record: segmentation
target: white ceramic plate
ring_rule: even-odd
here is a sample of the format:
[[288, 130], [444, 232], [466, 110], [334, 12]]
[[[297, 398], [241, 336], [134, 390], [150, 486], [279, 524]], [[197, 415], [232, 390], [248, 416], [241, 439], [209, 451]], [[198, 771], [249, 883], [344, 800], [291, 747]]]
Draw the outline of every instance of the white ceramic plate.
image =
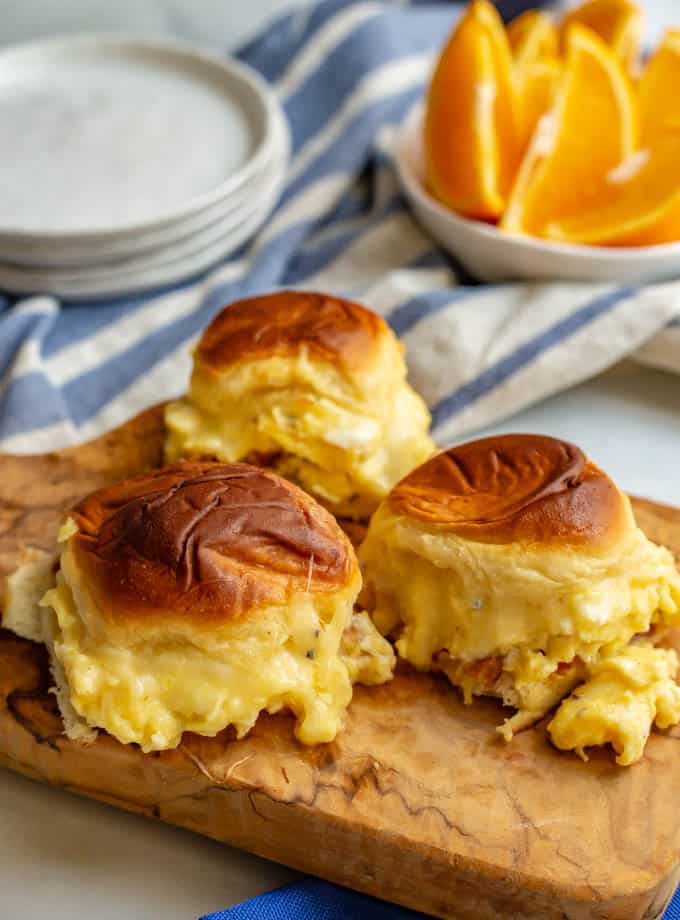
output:
[[611, 248], [555, 243], [507, 233], [485, 223], [464, 218], [447, 209], [430, 195], [424, 185], [424, 162], [422, 136], [423, 108], [420, 102], [406, 117], [398, 136], [396, 150], [396, 166], [401, 186], [417, 218], [440, 245], [454, 256], [471, 275], [483, 281], [492, 282], [507, 280], [578, 280], [630, 284], [666, 280], [680, 276], [680, 243], [634, 248]]
[[187, 46], [104, 36], [88, 36], [40, 41], [0, 53], [0, 124], [11, 125], [0, 146], [0, 237], [20, 242], [54, 242], [56, 238], [103, 237], [147, 231], [199, 212], [232, 194], [260, 169], [270, 154], [273, 115], [271, 95], [263, 82], [252, 70], [237, 62], [199, 53]]
[[220, 201], [199, 212], [160, 228], [155, 228], [144, 233], [117, 236], [107, 241], [95, 234], [92, 239], [78, 242], [59, 242], [32, 244], [24, 242], [20, 244], [9, 244], [0, 240], [0, 261], [9, 262], [22, 266], [41, 268], [49, 266], [78, 269], [126, 259], [176, 242], [194, 233], [198, 233], [233, 214], [237, 214], [252, 203], [255, 193], [280, 157], [280, 150], [253, 177], [224, 202]]
[[288, 131], [283, 111], [275, 100], [275, 116], [269, 155], [259, 170], [231, 195], [196, 213], [170, 224], [141, 233], [119, 235], [107, 240], [96, 234], [91, 238], [54, 241], [48, 243], [9, 243], [0, 239], [0, 263], [20, 268], [41, 271], [52, 268], [72, 273], [90, 270], [105, 270], [132, 260], [152, 257], [160, 250], [202, 235], [207, 236], [220, 225], [223, 231], [243, 220], [243, 213], [255, 208], [259, 196], [266, 197], [272, 175], [277, 173], [289, 154]]
[[275, 129], [282, 154], [252, 203], [252, 207], [243, 209], [240, 214], [240, 220], [235, 226], [217, 227], [215, 232], [205, 236], [197, 234], [189, 239], [189, 245], [162, 248], [154, 258], [144, 258], [131, 266], [124, 263], [111, 270], [68, 274], [50, 268], [40, 272], [0, 263], [0, 287], [18, 293], [49, 293], [73, 300], [120, 296], [175, 283], [201, 272], [222, 260], [248, 239], [264, 222], [277, 201], [283, 186], [289, 160], [290, 144], [287, 124], [282, 117]]
[[64, 286], [113, 283], [122, 278], [141, 277], [160, 268], [177, 262], [219, 241], [240, 236], [242, 227], [248, 223], [253, 214], [258, 213], [280, 188], [281, 168], [263, 178], [261, 194], [250, 203], [198, 231], [191, 233], [179, 240], [129, 257], [110, 260], [83, 268], [68, 266], [16, 266], [9, 263], [0, 263], [0, 278], [13, 278], [15, 283], [20, 283], [24, 291], [35, 290], [64, 290]]
[[46, 274], [36, 278], [27, 276], [20, 271], [0, 266], [0, 287], [16, 293], [47, 293], [70, 300], [104, 299], [127, 295], [176, 283], [198, 274], [219, 262], [240, 245], [260, 227], [270, 212], [274, 201], [263, 204], [244, 221], [237, 230], [182, 258], [171, 257], [169, 264], [131, 272], [121, 270], [114, 275], [85, 280], [53, 278]]

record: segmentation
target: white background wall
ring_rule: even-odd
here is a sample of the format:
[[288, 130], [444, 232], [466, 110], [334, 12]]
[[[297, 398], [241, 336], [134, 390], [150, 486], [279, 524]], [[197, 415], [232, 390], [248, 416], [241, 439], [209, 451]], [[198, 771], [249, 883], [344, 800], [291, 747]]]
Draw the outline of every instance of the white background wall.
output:
[[37, 36], [84, 30], [105, 30], [176, 36], [226, 48], [232, 48], [250, 36], [271, 17], [294, 6], [305, 7], [305, 0], [0, 0], [0, 43], [11, 43]]
[[[312, 0], [0, 0], [0, 44], [22, 41], [32, 37], [79, 30], [109, 30], [161, 35], [172, 35], [207, 43], [224, 49], [234, 47], [251, 35], [271, 17], [294, 6], [303, 10]], [[647, 8], [649, 23], [649, 38], [654, 39], [664, 23], [675, 22], [680, 26], [680, 0], [637, 0]]]

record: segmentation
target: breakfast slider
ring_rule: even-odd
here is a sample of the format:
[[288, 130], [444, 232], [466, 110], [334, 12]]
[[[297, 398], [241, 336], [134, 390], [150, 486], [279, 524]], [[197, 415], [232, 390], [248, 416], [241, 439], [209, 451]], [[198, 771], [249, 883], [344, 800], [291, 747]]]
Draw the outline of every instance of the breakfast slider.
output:
[[68, 514], [59, 534], [60, 552], [56, 582], [42, 600], [40, 627], [30, 624], [19, 587], [29, 589], [21, 575], [11, 583], [3, 624], [25, 634], [41, 635], [49, 649], [58, 700], [68, 736], [87, 740], [100, 727], [124, 743], [135, 742], [145, 751], [177, 747], [184, 730], [212, 736], [231, 724], [239, 737], [248, 732], [262, 711], [290, 710], [296, 716], [296, 736], [306, 745], [334, 739], [352, 695], [352, 680], [376, 684], [391, 678], [394, 660], [390, 644], [378, 634], [366, 614], [352, 614], [361, 579], [354, 549], [331, 515], [303, 491], [271, 472], [243, 464], [185, 463], [149, 472], [93, 493]]
[[[659, 629], [680, 623], [680, 579], [671, 552], [650, 542], [635, 523], [629, 500], [576, 446], [552, 438], [529, 435], [507, 435], [466, 443], [439, 454], [399, 482], [373, 517], [360, 554], [365, 586], [361, 599], [381, 632], [394, 638], [399, 655], [420, 670], [442, 670], [470, 703], [474, 695], [494, 695], [517, 711], [499, 729], [506, 739], [541, 718], [578, 684], [590, 676], [614, 696], [612, 673], [627, 668], [625, 663], [605, 665], [634, 639], [652, 646]], [[649, 700], [660, 698], [663, 675], [674, 677], [678, 662], [674, 652], [651, 648], [649, 654], [660, 666], [637, 663], [638, 687], [647, 686]], [[582, 731], [570, 745], [564, 716], [557, 718], [561, 746], [582, 748], [588, 743]], [[680, 719], [680, 703], [671, 691], [670, 704], [660, 720], [665, 726]], [[645, 737], [657, 712], [651, 704], [641, 731]], [[622, 696], [635, 690], [633, 684], [618, 681]], [[599, 691], [589, 688], [589, 707]], [[591, 743], [602, 743], [602, 731]]]
[[358, 520], [368, 517], [397, 481], [431, 455], [435, 448], [428, 434], [430, 416], [424, 403], [407, 382], [403, 348], [383, 318], [355, 303], [328, 295], [298, 291], [286, 291], [236, 302], [220, 312], [204, 332], [195, 351], [193, 372], [187, 398], [168, 404], [165, 417], [167, 429], [166, 459], [171, 462], [183, 457], [207, 457], [229, 462], [241, 460], [267, 466], [301, 486], [337, 515]]

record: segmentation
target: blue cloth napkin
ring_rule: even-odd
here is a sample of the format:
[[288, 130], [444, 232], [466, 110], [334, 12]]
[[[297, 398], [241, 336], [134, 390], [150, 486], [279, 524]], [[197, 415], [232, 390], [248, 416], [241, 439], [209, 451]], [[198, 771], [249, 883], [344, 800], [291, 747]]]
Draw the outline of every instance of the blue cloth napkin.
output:
[[674, 895], [664, 914], [663, 920], [680, 920], [680, 887]]
[[[379, 901], [361, 894], [316, 879], [305, 879], [249, 900], [233, 907], [204, 916], [199, 920], [420, 920], [425, 920], [425, 915]], [[666, 909], [663, 920], [680, 920], [680, 890]]]
[[317, 879], [305, 879], [246, 901], [228, 909], [206, 915], [200, 920], [426, 920], [426, 916]]

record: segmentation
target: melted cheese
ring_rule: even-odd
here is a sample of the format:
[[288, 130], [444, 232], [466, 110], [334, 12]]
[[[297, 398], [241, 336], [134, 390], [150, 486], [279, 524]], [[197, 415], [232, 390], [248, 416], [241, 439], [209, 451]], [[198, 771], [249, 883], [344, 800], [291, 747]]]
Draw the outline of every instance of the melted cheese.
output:
[[68, 545], [74, 524], [69, 520], [59, 535], [66, 543], [55, 585], [45, 596], [42, 634], [50, 649], [59, 700], [69, 736], [82, 738], [94, 727], [103, 728], [123, 743], [136, 742], [146, 751], [176, 747], [184, 730], [210, 736], [233, 724], [240, 738], [251, 729], [261, 711], [272, 713], [289, 708], [297, 718], [296, 735], [306, 745], [331, 741], [337, 733], [352, 695], [352, 682], [380, 683], [392, 678], [394, 652], [365, 615], [351, 612], [356, 584], [332, 597], [299, 594], [287, 606], [262, 609], [247, 618], [206, 633], [197, 628], [173, 637], [136, 639], [132, 630], [130, 643], [108, 641], [89, 610], [88, 595]]
[[218, 643], [210, 652], [186, 642], [153, 643], [125, 648], [92, 639], [86, 631], [64, 577], [59, 574], [56, 587], [43, 600], [55, 611], [56, 623], [53, 651], [64, 670], [73, 708], [88, 724], [103, 728], [123, 743], [136, 742], [146, 751], [176, 747], [184, 730], [211, 736], [232, 724], [240, 738], [251, 729], [261, 711], [274, 713], [287, 706], [298, 715], [297, 736], [307, 745], [334, 739], [352, 694], [348, 671], [336, 652], [351, 610], [345, 609], [329, 624], [321, 624], [310, 600], [301, 600], [285, 614], [277, 610], [260, 612], [249, 633], [226, 640], [221, 650]]
[[358, 518], [367, 517], [397, 481], [432, 454], [434, 446], [428, 435], [429, 415], [423, 402], [403, 378], [403, 367], [396, 368], [376, 398], [343, 388], [331, 372], [302, 355], [292, 359], [273, 358], [254, 362], [220, 375], [212, 374], [209, 387], [197, 369], [187, 398], [168, 405], [166, 409], [167, 442], [166, 455], [170, 461], [185, 456], [210, 456], [230, 463], [256, 455], [271, 455], [271, 466], [331, 507], [337, 515]]
[[675, 681], [678, 664], [676, 651], [639, 645], [631, 645], [616, 655], [601, 661], [592, 668], [592, 677], [563, 702], [548, 727], [552, 741], [560, 749], [576, 751], [584, 760], [588, 759], [585, 751], [587, 747], [611, 744], [617, 753], [617, 764], [628, 765], [640, 759], [653, 724], [662, 729], [667, 728], [680, 722], [680, 688]]
[[442, 669], [471, 702], [473, 695], [495, 695], [519, 711], [499, 729], [507, 740], [518, 730], [538, 720], [601, 660], [622, 650], [637, 633], [646, 633], [652, 625], [680, 625], [680, 578], [669, 550], [652, 544], [637, 527], [608, 553], [588, 556], [565, 547], [555, 548], [475, 543], [430, 532], [382, 507], [373, 517], [366, 540], [359, 551], [366, 587], [360, 599], [369, 610], [380, 632], [394, 637], [399, 655], [421, 670]]

